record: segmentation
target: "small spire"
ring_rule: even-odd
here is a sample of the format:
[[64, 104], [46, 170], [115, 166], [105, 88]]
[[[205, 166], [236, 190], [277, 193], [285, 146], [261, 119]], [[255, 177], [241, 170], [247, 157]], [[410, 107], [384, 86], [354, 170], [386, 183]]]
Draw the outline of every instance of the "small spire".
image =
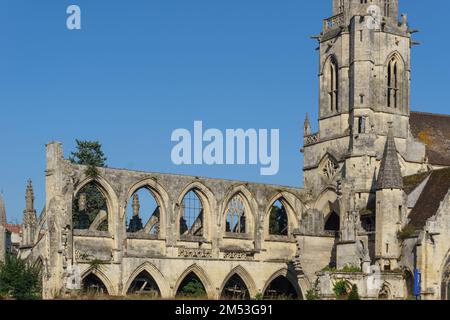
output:
[[388, 189], [403, 189], [403, 179], [401, 173], [401, 168], [398, 159], [397, 149], [396, 147], [394, 135], [393, 133], [392, 122], [389, 122], [389, 129], [384, 152], [380, 167], [379, 173], [377, 181], [377, 190]]
[[29, 178], [26, 190], [26, 194], [25, 198], [26, 202], [26, 210], [27, 212], [31, 212], [34, 211], [34, 199], [35, 201], [33, 187], [31, 178], [30, 180]]
[[311, 126], [309, 118], [309, 114], [307, 112], [306, 115], [304, 123], [304, 136], [310, 136], [312, 133]]
[[133, 195], [133, 202], [132, 206], [133, 210], [133, 216], [137, 217], [139, 216], [140, 206], [139, 197], [137, 193]]
[[3, 196], [3, 192], [1, 192], [0, 195], [0, 225], [6, 225], [7, 223], [6, 211], [4, 198]]

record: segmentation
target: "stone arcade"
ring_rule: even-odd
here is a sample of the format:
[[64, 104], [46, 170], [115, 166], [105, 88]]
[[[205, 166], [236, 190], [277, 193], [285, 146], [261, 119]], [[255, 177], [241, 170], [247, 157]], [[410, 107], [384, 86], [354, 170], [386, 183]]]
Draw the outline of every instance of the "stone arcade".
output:
[[[410, 112], [410, 50], [414, 42], [405, 14], [398, 21], [398, 1], [333, 0], [333, 17], [324, 20], [322, 32], [318, 35], [320, 58], [319, 81], [320, 85], [319, 130], [314, 134], [307, 118], [304, 127], [304, 189], [242, 182], [105, 168], [99, 168], [99, 178], [86, 177], [84, 167], [72, 164], [63, 158], [62, 144], [54, 142], [47, 145], [46, 194], [45, 208], [39, 219], [34, 209], [32, 185], [27, 187], [27, 203], [24, 215], [22, 256], [41, 266], [44, 298], [66, 295], [79, 288], [95, 288], [109, 295], [126, 295], [144, 291], [165, 298], [174, 298], [187, 280], [194, 279], [202, 284], [209, 298], [231, 297], [238, 298], [286, 296], [304, 299], [308, 290], [315, 289], [324, 298], [333, 298], [333, 284], [339, 280], [358, 285], [362, 298], [403, 299], [412, 295], [414, 270], [420, 270], [422, 299], [450, 299], [450, 116]], [[154, 199], [157, 208], [148, 219], [143, 219], [140, 190], [146, 190]], [[368, 28], [368, 5], [379, 5], [382, 15], [379, 26]], [[87, 197], [95, 189], [104, 202], [94, 216], [87, 213], [90, 201]], [[361, 272], [343, 272], [346, 266], [360, 268]], [[127, 207], [132, 207], [132, 218], [127, 216]]]

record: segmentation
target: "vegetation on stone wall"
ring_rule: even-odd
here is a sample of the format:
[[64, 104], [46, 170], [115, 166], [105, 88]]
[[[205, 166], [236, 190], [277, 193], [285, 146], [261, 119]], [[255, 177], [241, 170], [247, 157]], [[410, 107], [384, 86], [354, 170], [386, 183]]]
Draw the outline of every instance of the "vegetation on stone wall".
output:
[[352, 287], [352, 288], [349, 294], [348, 295], [348, 300], [360, 300], [360, 298], [357, 285], [353, 284]]
[[102, 145], [97, 141], [86, 141], [76, 140], [77, 146], [77, 151], [71, 153], [69, 160], [74, 163], [87, 166], [85, 174], [90, 177], [94, 177], [94, 178], [98, 176], [97, 167], [107, 167], [106, 163], [107, 159], [102, 149]]
[[415, 227], [411, 225], [408, 225], [400, 231], [398, 233], [398, 237], [400, 240], [404, 240], [409, 238], [413, 236], [416, 232], [416, 231]]
[[336, 298], [340, 300], [344, 300], [347, 298], [348, 294], [347, 289], [348, 285], [347, 281], [343, 280], [340, 280], [335, 283], [333, 287], [333, 291], [335, 294]]
[[351, 290], [349, 290], [349, 286], [350, 286], [349, 282], [348, 282], [344, 280], [340, 280], [335, 283], [333, 287], [333, 292], [335, 293], [336, 299], [341, 300], [360, 300], [360, 298], [358, 288], [356, 284], [351, 285]]
[[41, 289], [40, 272], [39, 268], [29, 265], [23, 260], [13, 255], [7, 255], [5, 262], [0, 264], [0, 298], [7, 299], [30, 300], [40, 299]]
[[306, 299], [310, 301], [319, 300], [320, 300], [320, 297], [315, 289], [311, 289], [307, 291], [306, 295]]
[[361, 267], [348, 264], [341, 269], [338, 269], [335, 267], [328, 266], [321, 270], [324, 272], [333, 272], [340, 273], [338, 272], [347, 273], [361, 273], [362, 271]]

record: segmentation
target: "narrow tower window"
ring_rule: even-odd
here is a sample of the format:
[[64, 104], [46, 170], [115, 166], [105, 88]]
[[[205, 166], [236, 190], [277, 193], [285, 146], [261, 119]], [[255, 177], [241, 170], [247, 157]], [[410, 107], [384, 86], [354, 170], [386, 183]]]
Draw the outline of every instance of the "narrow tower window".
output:
[[329, 81], [328, 88], [328, 92], [330, 104], [330, 110], [333, 111], [337, 111], [339, 110], [338, 99], [338, 69], [336, 61], [332, 58], [331, 60], [330, 58], [329, 69], [329, 75], [328, 79]]
[[397, 60], [394, 56], [390, 61], [388, 65], [388, 73], [387, 77], [388, 82], [387, 95], [387, 107], [399, 108], [399, 92], [400, 88], [399, 83], [399, 65]]
[[339, 13], [343, 13], [344, 11], [344, 0], [339, 0], [339, 7], [338, 9]]
[[390, 0], [385, 0], [384, 3], [384, 14], [386, 17], [390, 17]]

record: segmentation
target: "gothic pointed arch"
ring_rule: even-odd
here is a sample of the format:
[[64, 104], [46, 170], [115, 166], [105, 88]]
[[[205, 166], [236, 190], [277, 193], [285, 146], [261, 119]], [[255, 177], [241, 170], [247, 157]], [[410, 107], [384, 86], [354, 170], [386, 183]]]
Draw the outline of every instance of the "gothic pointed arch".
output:
[[314, 209], [322, 213], [324, 224], [324, 232], [336, 232], [340, 230], [341, 204], [338, 198], [337, 192], [334, 188], [328, 187], [323, 190], [318, 197], [314, 205]]
[[213, 208], [216, 208], [216, 201], [213, 192], [199, 181], [195, 181], [184, 188], [180, 195], [176, 204], [175, 213], [175, 224], [181, 239], [188, 240], [194, 237], [206, 239], [210, 239], [211, 235], [210, 231]]
[[332, 181], [339, 171], [339, 163], [335, 157], [329, 152], [327, 152], [322, 158], [319, 164], [320, 171], [324, 178], [325, 177], [328, 181]]
[[106, 180], [100, 176], [94, 178], [90, 177], [85, 178], [84, 180], [77, 184], [73, 194], [72, 214], [73, 220], [73, 229], [96, 231], [110, 231], [110, 227], [118, 220], [114, 213], [118, 212], [118, 199], [114, 190]]
[[[221, 296], [223, 298], [230, 297], [233, 299], [240, 299], [247, 300], [257, 295], [257, 291], [255, 283], [252, 277], [242, 266], [238, 266], [231, 271], [227, 276], [223, 282], [220, 288]], [[234, 298], [233, 298], [233, 294], [235, 294]], [[227, 293], [227, 288], [229, 289]]]
[[327, 95], [329, 112], [333, 113], [334, 112], [340, 112], [339, 95], [339, 68], [338, 61], [335, 55], [332, 54], [327, 57], [323, 66], [322, 71], [324, 83]]
[[[265, 211], [264, 218], [264, 228], [266, 237], [289, 237], [292, 231], [298, 228], [301, 216], [305, 208], [302, 202], [292, 193], [286, 191], [280, 192], [275, 195], [268, 201], [268, 205]], [[277, 226], [275, 229], [278, 231], [274, 232], [274, 221]]]
[[378, 299], [383, 300], [391, 300], [392, 298], [392, 287], [388, 282], [384, 282], [378, 294]]
[[235, 235], [248, 235], [252, 237], [255, 235], [255, 220], [258, 206], [256, 201], [250, 191], [243, 185], [239, 185], [232, 188], [227, 194], [222, 202], [222, 215], [219, 221], [219, 225], [224, 233], [230, 236]]
[[[156, 266], [149, 262], [146, 262], [141, 265], [129, 276], [128, 280], [125, 285], [123, 290], [123, 294], [129, 294], [130, 290], [135, 291], [132, 287], [133, 287], [133, 282], [141, 275], [147, 273], [147, 276], [141, 278], [149, 278], [153, 279], [160, 293], [160, 297], [165, 298], [170, 298], [170, 288], [167, 281], [163, 275]], [[142, 286], [144, 284], [142, 280], [141, 282]]]
[[406, 65], [405, 61], [402, 56], [398, 51], [396, 51], [390, 54], [386, 62], [386, 106], [394, 110], [398, 110], [403, 112], [407, 111], [405, 106], [404, 97], [408, 97], [408, 93], [407, 90], [408, 88], [406, 76]]
[[[215, 295], [214, 293], [214, 289], [209, 278], [206, 273], [201, 267], [196, 264], [193, 264], [182, 273], [179, 277], [174, 287], [174, 292], [173, 296], [185, 296], [202, 297], [201, 289], [203, 286], [204, 293], [208, 299], [214, 299]], [[189, 286], [188, 292], [183, 292], [183, 288], [187, 288], [185, 287]], [[192, 291], [192, 288], [197, 291], [198, 295]]]
[[[126, 197], [127, 201], [125, 202], [121, 211], [121, 219], [123, 219], [125, 224], [127, 212], [132, 207], [138, 209], [140, 206], [140, 201], [146, 202], [146, 209], [151, 211], [142, 213], [133, 211], [132, 217], [130, 219], [127, 230], [133, 233], [139, 232], [146, 235], [154, 235], [161, 239], [166, 237], [166, 230], [168, 206], [170, 201], [170, 197], [168, 193], [162, 185], [158, 183], [157, 179], [150, 177], [141, 180], [133, 184], [129, 189]], [[139, 200], [139, 194], [141, 194], [144, 193], [144, 198]], [[133, 201], [138, 202], [133, 205]], [[134, 217], [137, 212], [138, 217]], [[129, 227], [132, 223], [134, 226]], [[134, 219], [136, 223], [131, 221]], [[136, 200], [136, 194], [138, 199]]]
[[281, 298], [288, 299], [295, 299], [293, 300], [303, 299], [303, 293], [301, 289], [296, 276], [291, 272], [285, 268], [276, 272], [267, 280], [263, 290], [263, 296], [267, 299], [277, 299]]
[[83, 292], [91, 294], [100, 295], [114, 295], [113, 287], [110, 281], [106, 275], [98, 268], [92, 268], [92, 267], [85, 271], [81, 279], [81, 283]]

